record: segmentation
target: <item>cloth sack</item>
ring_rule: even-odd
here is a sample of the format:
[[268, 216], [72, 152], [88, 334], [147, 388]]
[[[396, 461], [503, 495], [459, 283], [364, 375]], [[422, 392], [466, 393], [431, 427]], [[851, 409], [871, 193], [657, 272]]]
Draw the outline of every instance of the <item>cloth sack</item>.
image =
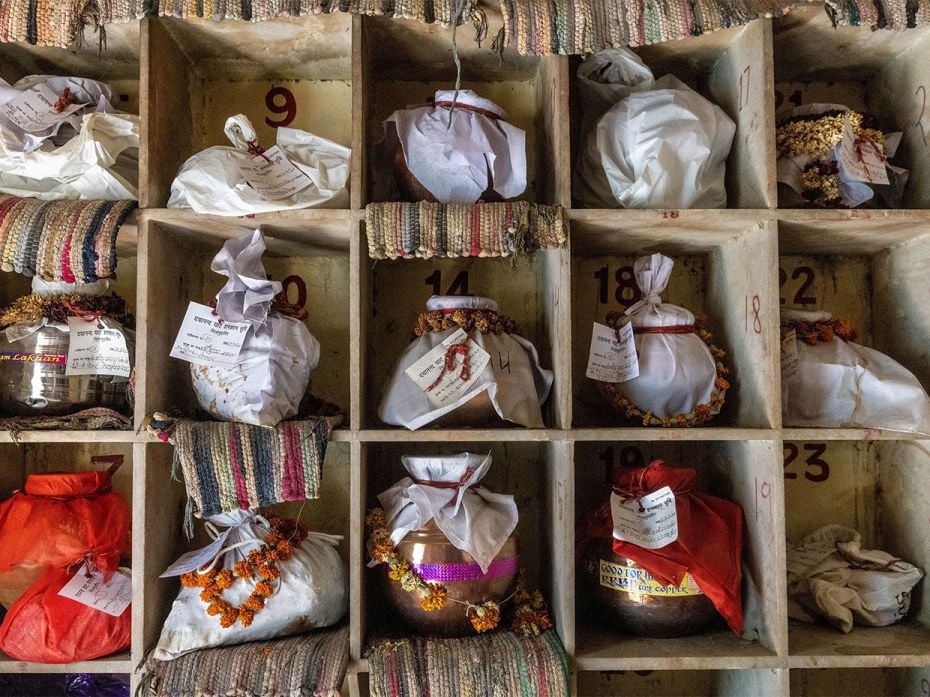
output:
[[513, 496], [494, 493], [477, 485], [484, 477], [492, 463], [492, 456], [463, 453], [456, 455], [430, 456], [426, 457], [404, 456], [402, 462], [410, 475], [380, 494], [378, 498], [384, 510], [393, 543], [398, 545], [410, 531], [418, 531], [432, 520], [455, 547], [470, 554], [485, 573], [516, 527], [518, 520], [518, 511]]
[[627, 87], [632, 91], [613, 105], [601, 118], [587, 136], [576, 174], [576, 197], [584, 207], [667, 208], [726, 208], [725, 168], [735, 131], [735, 124], [724, 111], [670, 74], [648, 86], [649, 81], [631, 58], [624, 56], [625, 65], [615, 69], [619, 79], [629, 79], [627, 67], [635, 82]]
[[305, 131], [284, 127], [276, 129], [276, 144], [293, 166], [308, 178], [305, 187], [280, 199], [267, 199], [247, 182], [240, 166], [251, 164], [257, 157], [257, 135], [249, 119], [243, 113], [227, 118], [224, 131], [233, 146], [214, 146], [194, 155], [185, 161], [172, 184], [168, 208], [193, 208], [197, 213], [232, 216], [315, 207], [348, 208], [348, 188], [351, 149]]
[[[480, 97], [471, 90], [440, 90], [435, 93], [434, 104], [395, 111], [385, 122], [385, 139], [389, 150], [397, 138], [402, 147], [407, 167], [417, 180], [440, 203], [470, 204], [477, 202], [485, 191], [491, 188], [504, 199], [516, 197], [525, 191], [527, 184], [527, 170], [525, 132], [507, 122], [507, 113], [491, 101]], [[450, 110], [453, 110], [450, 128]]]
[[586, 137], [605, 113], [618, 102], [634, 92], [654, 90], [655, 81], [653, 73], [634, 52], [626, 48], [616, 48], [603, 50], [590, 56], [582, 62], [577, 71], [578, 89], [582, 106], [582, 139]]
[[[472, 385], [450, 401], [440, 406], [433, 402], [430, 395], [406, 374], [405, 370], [460, 330], [453, 328], [442, 331], [425, 333], [414, 340], [399, 357], [387, 381], [379, 409], [379, 418], [386, 423], [415, 430], [430, 423], [486, 391], [500, 418], [531, 428], [543, 428], [541, 405], [547, 398], [553, 382], [553, 373], [540, 367], [538, 354], [532, 343], [516, 334], [470, 331], [467, 337], [492, 357]], [[432, 296], [427, 303], [428, 312], [485, 310], [497, 313], [497, 303], [490, 299], [471, 296]], [[499, 368], [509, 363], [508, 369]]]
[[[115, 112], [111, 102], [114, 93], [107, 85], [91, 80], [69, 77], [30, 76], [11, 86], [0, 80], [0, 192], [25, 197], [33, 197], [45, 200], [78, 199], [120, 200], [138, 198], [139, 117]], [[34, 102], [48, 113], [56, 110], [52, 97], [64, 94], [66, 89], [72, 104], [61, 111], [63, 118], [40, 130], [22, 127], [16, 115], [9, 112], [23, 98], [33, 96], [43, 101]], [[46, 122], [37, 120], [36, 127]]]
[[122, 494], [111, 491], [111, 471], [83, 471], [74, 473], [34, 474], [28, 477], [22, 491], [18, 491], [0, 505], [0, 604], [9, 608], [48, 569], [63, 569], [89, 557], [97, 567], [106, 570], [116, 570], [121, 555], [130, 554], [130, 510]]
[[783, 331], [798, 326], [797, 348], [798, 366], [794, 373], [782, 376], [783, 425], [796, 427], [857, 428], [885, 429], [930, 435], [930, 397], [913, 374], [890, 357], [878, 351], [843, 339], [831, 330], [826, 341], [810, 335], [807, 341], [802, 339], [803, 328], [823, 323], [833, 326], [834, 322], [831, 313], [788, 310], [782, 310]]
[[[169, 660], [198, 649], [231, 645], [298, 634], [317, 628], [330, 626], [340, 621], [347, 610], [348, 596], [347, 578], [343, 562], [335, 548], [341, 538], [312, 531], [301, 544], [295, 547], [289, 560], [276, 562], [280, 574], [275, 593], [266, 599], [264, 607], [255, 614], [251, 626], [245, 627], [238, 623], [228, 628], [223, 628], [216, 617], [207, 614], [208, 605], [200, 599], [200, 588], [182, 588], [171, 608], [152, 656], [155, 660]], [[215, 537], [225, 535], [222, 545], [212, 556], [214, 563], [230, 570], [252, 551], [260, 549], [271, 528], [267, 520], [253, 511], [237, 510], [208, 518], [208, 530]], [[223, 599], [235, 607], [244, 603], [253, 591], [255, 582], [236, 577], [231, 587], [223, 592]]]
[[828, 525], [812, 532], [787, 553], [789, 617], [806, 622], [813, 622], [820, 616], [844, 633], [851, 632], [854, 623], [869, 626], [886, 626], [900, 621], [906, 617], [910, 606], [910, 591], [923, 577], [923, 572], [913, 565], [883, 551], [862, 549], [861, 536], [856, 530], [837, 525]]
[[694, 326], [695, 316], [685, 308], [662, 302], [660, 294], [666, 289], [674, 264], [674, 260], [657, 253], [639, 258], [634, 262], [634, 275], [642, 294], [642, 300], [629, 307], [615, 326], [619, 328], [627, 324], [632, 324], [640, 375], [622, 383], [613, 383], [614, 389], [641, 411], [651, 413], [658, 418], [670, 418], [683, 414], [692, 414], [699, 405], [709, 405], [710, 413], [719, 413], [720, 406], [711, 403], [717, 377], [716, 361], [709, 348], [695, 332], [679, 333], [652, 333], [658, 328], [673, 328]]
[[191, 364], [192, 383], [199, 405], [216, 418], [261, 426], [275, 426], [282, 420], [295, 416], [308, 387], [310, 375], [319, 363], [320, 347], [302, 320], [285, 315], [273, 308], [272, 301], [282, 290], [282, 283], [268, 280], [261, 258], [266, 248], [263, 232], [257, 231], [227, 241], [211, 263], [211, 269], [229, 279], [216, 296], [216, 313], [222, 320], [232, 322], [246, 322], [250, 325], [236, 363], [232, 366]]
[[662, 460], [654, 460], [646, 468], [625, 468], [615, 474], [613, 489], [623, 500], [640, 499], [667, 486], [674, 492], [678, 526], [678, 539], [658, 549], [648, 549], [615, 538], [610, 500], [586, 515], [579, 527], [578, 550], [582, 553], [592, 538], [613, 538], [613, 552], [631, 559], [644, 568], [657, 580], [664, 584], [680, 585], [686, 573], [690, 574], [700, 589], [712, 602], [732, 630], [738, 634], [742, 631], [743, 617], [741, 598], [741, 561], [744, 533], [744, 521], [742, 509], [738, 504], [695, 490], [696, 469], [668, 467]]

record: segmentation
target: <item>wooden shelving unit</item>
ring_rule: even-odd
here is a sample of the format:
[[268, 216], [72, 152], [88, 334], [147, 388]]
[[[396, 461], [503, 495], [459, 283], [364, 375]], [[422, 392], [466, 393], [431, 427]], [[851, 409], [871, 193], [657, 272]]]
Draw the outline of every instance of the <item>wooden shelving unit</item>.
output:
[[[917, 587], [912, 619], [885, 629], [858, 628], [848, 635], [787, 620], [785, 544], [826, 522], [841, 522], [862, 530], [867, 545], [880, 546], [930, 571], [930, 443], [905, 434], [870, 430], [781, 428], [778, 324], [780, 307], [824, 308], [854, 321], [864, 343], [893, 355], [930, 387], [930, 151], [927, 146], [930, 31], [870, 32], [865, 29], [833, 29], [820, 7], [806, 7], [783, 17], [639, 51], [658, 76], [670, 70], [720, 105], [738, 124], [728, 168], [729, 209], [721, 210], [588, 210], [572, 208], [571, 166], [578, 147], [577, 58], [503, 56], [473, 46], [467, 27], [458, 31], [464, 85], [498, 102], [528, 134], [530, 200], [566, 206], [570, 245], [524, 260], [457, 259], [372, 262], [367, 255], [363, 211], [387, 176], [372, 156], [386, 115], [454, 82], [451, 32], [405, 21], [331, 14], [258, 24], [160, 19], [108, 28], [109, 49], [98, 61], [95, 45], [74, 52], [21, 46], [0, 46], [0, 76], [11, 82], [30, 73], [80, 74], [113, 82], [142, 116], [141, 211], [121, 237], [117, 287], [138, 312], [136, 430], [154, 410], [194, 404], [186, 365], [167, 356], [188, 300], [207, 301], [223, 283], [208, 264], [224, 240], [260, 226], [270, 240], [266, 266], [275, 279], [296, 272], [308, 282], [309, 327], [324, 347], [312, 390], [349, 412], [328, 451], [321, 500], [285, 507], [317, 529], [346, 536], [341, 548], [351, 575], [349, 695], [367, 694], [366, 644], [381, 622], [364, 562], [363, 515], [377, 493], [401, 476], [401, 454], [478, 449], [495, 454], [488, 486], [517, 495], [527, 572], [543, 587], [571, 662], [573, 691], [584, 697], [620, 694], [806, 696], [930, 694], [930, 583]], [[721, 628], [671, 642], [626, 637], [597, 621], [576, 581], [573, 520], [605, 492], [604, 467], [656, 457], [698, 468], [705, 489], [742, 504], [748, 525], [744, 582], [745, 630], [740, 638]], [[385, 427], [376, 416], [382, 385], [428, 295], [466, 284], [468, 292], [493, 296], [521, 324], [555, 374], [555, 389], [544, 409], [546, 429], [407, 430]], [[727, 353], [734, 385], [722, 414], [706, 428], [662, 431], [619, 422], [599, 403], [583, 373], [592, 323], [632, 293], [626, 266], [647, 251], [662, 251], [678, 262], [666, 299], [708, 316], [709, 327]], [[0, 672], [64, 671], [132, 672], [155, 642], [178, 585], [157, 575], [193, 545], [181, 533], [185, 493], [170, 477], [172, 449], [135, 430], [123, 432], [24, 432], [16, 443], [0, 433], [0, 494], [7, 495], [37, 468], [86, 467], [91, 454], [122, 452], [129, 457], [116, 483], [133, 505], [133, 639], [130, 653], [75, 666], [36, 666], [0, 659]], [[240, 111], [251, 117], [263, 142], [272, 143], [275, 122], [307, 130], [353, 147], [351, 208], [224, 218], [165, 208], [174, 175], [185, 158], [210, 145], [224, 144], [223, 119]], [[902, 210], [782, 210], [777, 205], [774, 135], [776, 102], [827, 98], [889, 117], [905, 133], [901, 151], [911, 174]], [[6, 273], [0, 281], [0, 302], [28, 293], [28, 280]]]

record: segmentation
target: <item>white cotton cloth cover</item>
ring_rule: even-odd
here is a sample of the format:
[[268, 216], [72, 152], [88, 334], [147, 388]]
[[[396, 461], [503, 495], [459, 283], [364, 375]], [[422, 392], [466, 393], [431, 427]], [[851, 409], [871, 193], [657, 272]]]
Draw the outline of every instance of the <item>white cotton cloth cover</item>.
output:
[[886, 626], [905, 619], [910, 606], [910, 591], [924, 576], [924, 572], [912, 564], [879, 550], [863, 550], [860, 534], [855, 530], [837, 525], [828, 525], [813, 532], [787, 552], [789, 618], [813, 623], [818, 615], [847, 634], [855, 624], [871, 626]]
[[[633, 334], [639, 362], [639, 376], [615, 386], [634, 406], [659, 418], [671, 417], [692, 412], [697, 405], [709, 403], [716, 379], [716, 362], [707, 346], [695, 333], [679, 334]], [[668, 283], [674, 264], [672, 259], [658, 253], [638, 258], [634, 263], [634, 275], [644, 298], [628, 308], [620, 321], [621, 325], [631, 324], [635, 330], [640, 327], [668, 327], [694, 325], [695, 316], [685, 308], [662, 302], [661, 295]], [[718, 413], [719, 407], [711, 406], [711, 413]]]
[[579, 67], [577, 73], [578, 90], [582, 106], [582, 120], [581, 135], [584, 142], [591, 131], [606, 112], [619, 101], [635, 92], [653, 90], [655, 81], [652, 71], [642, 61], [636, 53], [626, 48], [604, 49], [585, 59]]
[[[527, 184], [527, 170], [525, 132], [507, 122], [507, 113], [494, 103], [468, 90], [440, 90], [435, 93], [434, 103], [456, 103], [449, 128], [450, 109], [444, 107], [424, 106], [395, 111], [385, 122], [386, 139], [390, 140], [390, 125], [394, 126], [409, 170], [421, 184], [441, 203], [471, 204], [477, 202], [492, 183], [494, 191], [506, 199], [518, 196], [525, 191]], [[498, 116], [493, 118], [466, 108], [473, 107]]]
[[249, 119], [243, 113], [227, 118], [224, 131], [233, 146], [213, 146], [192, 156], [182, 165], [172, 185], [168, 208], [193, 208], [197, 213], [232, 216], [316, 207], [347, 208], [351, 149], [302, 130], [281, 127], [276, 130], [276, 144], [295, 167], [309, 177], [311, 184], [288, 197], [276, 200], [266, 200], [245, 180], [239, 164], [248, 164], [256, 157], [248, 152], [248, 142], [256, 142], [257, 135]]
[[587, 137], [579, 168], [577, 199], [586, 207], [664, 208], [722, 208], [726, 206], [725, 166], [735, 132], [735, 124], [723, 110], [671, 75], [666, 75], [647, 89], [648, 80], [635, 84], [632, 92], [609, 109]]
[[[379, 500], [384, 510], [393, 543], [398, 544], [409, 532], [421, 530], [431, 519], [455, 547], [471, 555], [485, 573], [517, 525], [519, 516], [513, 496], [494, 493], [477, 485], [483, 478], [492, 464], [492, 456], [462, 453], [455, 455], [441, 455], [421, 457], [406, 456], [401, 459], [410, 475], [379, 495]], [[442, 488], [416, 483], [419, 482], [460, 483], [458, 488]]]
[[[783, 423], [787, 427], [867, 428], [882, 429], [930, 435], [930, 397], [914, 375], [891, 357], [873, 349], [835, 337], [830, 342], [819, 342], [812, 346], [800, 340], [796, 342], [799, 361], [797, 372], [782, 380]], [[783, 310], [781, 319], [813, 322], [833, 319], [831, 313]]]
[[[379, 409], [379, 418], [387, 424], [401, 426], [414, 430], [425, 426], [486, 391], [498, 415], [503, 419], [517, 423], [528, 428], [540, 428], [544, 427], [541, 406], [547, 398], [553, 382], [553, 373], [541, 367], [538, 354], [532, 343], [517, 335], [469, 332], [469, 338], [491, 355], [490, 360], [473, 384], [459, 398], [439, 407], [431, 403], [426, 393], [405, 373], [406, 369], [459, 330], [454, 328], [439, 332], [430, 332], [413, 340], [399, 357], [387, 379]], [[497, 310], [497, 303], [491, 299], [474, 296], [432, 296], [427, 303], [427, 311], [459, 308]], [[498, 367], [509, 363], [506, 370]]]
[[92, 80], [70, 77], [29, 76], [11, 86], [0, 80], [0, 107], [28, 92], [34, 92], [46, 88], [58, 96], [67, 87], [75, 107], [83, 105], [60, 122], [38, 132], [28, 132], [0, 112], [0, 192], [8, 194], [45, 200], [78, 199], [119, 200], [138, 198], [139, 116], [115, 112], [111, 102], [113, 94], [109, 86]]
[[220, 419], [256, 425], [273, 427], [283, 420], [295, 416], [308, 386], [310, 375], [319, 363], [320, 346], [302, 321], [271, 310], [272, 299], [283, 290], [280, 282], [268, 280], [261, 258], [266, 248], [264, 236], [260, 230], [227, 241], [211, 263], [211, 270], [230, 278], [217, 295], [216, 313], [222, 320], [251, 323], [236, 364], [232, 366], [190, 364], [193, 386], [200, 407]]
[[[155, 660], [171, 660], [195, 650], [284, 637], [334, 625], [345, 615], [348, 603], [347, 577], [343, 562], [335, 548], [342, 537], [310, 532], [307, 538], [294, 549], [290, 560], [276, 562], [280, 575], [274, 594], [266, 599], [264, 608], [255, 613], [253, 623], [247, 628], [240, 623], [228, 628], [221, 627], [218, 617], [207, 615], [208, 605], [200, 600], [200, 588], [182, 588], [172, 605], [153, 654]], [[220, 532], [231, 529], [221, 551], [220, 568], [231, 568], [251, 551], [260, 547], [271, 529], [266, 519], [252, 511], [237, 510], [210, 517], [208, 521]], [[231, 587], [223, 592], [223, 599], [235, 607], [244, 603], [253, 591], [255, 582], [237, 578]]]

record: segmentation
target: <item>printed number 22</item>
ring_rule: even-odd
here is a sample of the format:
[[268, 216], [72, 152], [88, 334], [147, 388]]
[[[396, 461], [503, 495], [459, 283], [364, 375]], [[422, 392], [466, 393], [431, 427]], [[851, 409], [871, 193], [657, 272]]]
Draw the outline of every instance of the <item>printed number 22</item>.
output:
[[[830, 474], [829, 464], [821, 457], [827, 449], [827, 445], [823, 443], [808, 443], [803, 446], [805, 452], [810, 453], [805, 462], [807, 469], [804, 474], [805, 478], [812, 482], [822, 482], [828, 479]], [[793, 443], [784, 443], [784, 476], [786, 480], [798, 478], [798, 473], [789, 471], [789, 467], [799, 456], [799, 447]], [[812, 473], [811, 468], [815, 469], [816, 473]]]

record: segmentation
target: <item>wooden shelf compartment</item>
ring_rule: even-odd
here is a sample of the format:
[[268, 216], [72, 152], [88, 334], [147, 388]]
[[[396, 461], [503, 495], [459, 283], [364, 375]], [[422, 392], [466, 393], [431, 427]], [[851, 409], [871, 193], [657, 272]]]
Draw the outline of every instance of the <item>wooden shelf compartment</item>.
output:
[[927, 146], [930, 135], [930, 110], [926, 109], [928, 83], [926, 67], [930, 52], [930, 29], [922, 28], [902, 32], [864, 31], [851, 27], [835, 27], [820, 6], [794, 8], [791, 13], [773, 20], [774, 75], [775, 81], [775, 113], [795, 105], [814, 103], [840, 104], [856, 110], [864, 110], [881, 119], [885, 132], [903, 131], [903, 137], [898, 155], [891, 161], [911, 170], [901, 208], [930, 209], [930, 189], [926, 184], [930, 170], [930, 151]]
[[744, 697], [750, 695], [757, 697], [781, 697], [787, 694], [787, 671], [772, 669], [661, 670], [624, 670], [599, 672], [589, 671], [579, 672], [577, 678], [577, 697]]
[[800, 669], [790, 671], [790, 694], [797, 697], [904, 697], [918, 697], [930, 693], [930, 669], [925, 667], [908, 669], [876, 668]]
[[[672, 74], [722, 109], [735, 123], [736, 131], [726, 165], [727, 208], [759, 209], [775, 207], [775, 176], [773, 143], [771, 136], [774, 125], [771, 107], [772, 83], [771, 54], [772, 48], [770, 30], [767, 21], [757, 21], [741, 27], [712, 32], [692, 39], [649, 45], [634, 50], [657, 78]], [[575, 57], [570, 63], [571, 104], [572, 109], [571, 140], [574, 155], [572, 162], [580, 161], [585, 147], [589, 127], [585, 125], [576, 75], [581, 61]]]
[[[571, 274], [573, 427], [637, 426], [612, 410], [597, 390], [596, 383], [585, 376], [593, 322], [605, 323], [609, 311], [625, 309], [641, 296], [633, 274], [635, 257], [655, 252], [666, 254], [677, 262], [662, 300], [688, 308], [696, 317], [705, 315], [716, 345], [725, 351], [731, 386], [720, 414], [709, 425], [714, 428], [771, 429], [780, 425], [777, 367], [774, 360], [778, 353], [774, 225], [763, 216], [722, 211], [707, 218], [700, 212], [637, 212], [597, 210], [571, 221]], [[694, 439], [701, 439], [701, 429], [692, 429]]]
[[351, 119], [345, 118], [352, 101], [351, 17], [340, 12], [299, 18], [285, 17], [265, 22], [215, 22], [210, 19], [149, 18], [142, 20], [143, 93], [148, 109], [144, 111], [142, 152], [144, 185], [140, 198], [144, 207], [163, 207], [168, 201], [171, 185], [181, 165], [192, 155], [214, 145], [230, 145], [223, 131], [226, 118], [242, 112], [250, 119], [264, 148], [275, 143], [275, 128], [282, 126], [304, 130], [351, 148], [352, 142]]
[[[924, 570], [930, 569], [930, 556], [924, 532], [930, 516], [930, 499], [927, 482], [930, 472], [930, 458], [927, 441], [805, 441], [784, 441], [785, 530], [789, 546], [798, 543], [803, 537], [824, 525], [838, 524], [860, 531], [863, 549], [881, 549]], [[826, 625], [791, 621], [788, 628], [789, 651], [793, 665], [830, 667], [930, 665], [930, 589], [924, 579], [912, 590], [910, 611], [902, 623], [881, 628], [856, 625], [848, 635]]]

